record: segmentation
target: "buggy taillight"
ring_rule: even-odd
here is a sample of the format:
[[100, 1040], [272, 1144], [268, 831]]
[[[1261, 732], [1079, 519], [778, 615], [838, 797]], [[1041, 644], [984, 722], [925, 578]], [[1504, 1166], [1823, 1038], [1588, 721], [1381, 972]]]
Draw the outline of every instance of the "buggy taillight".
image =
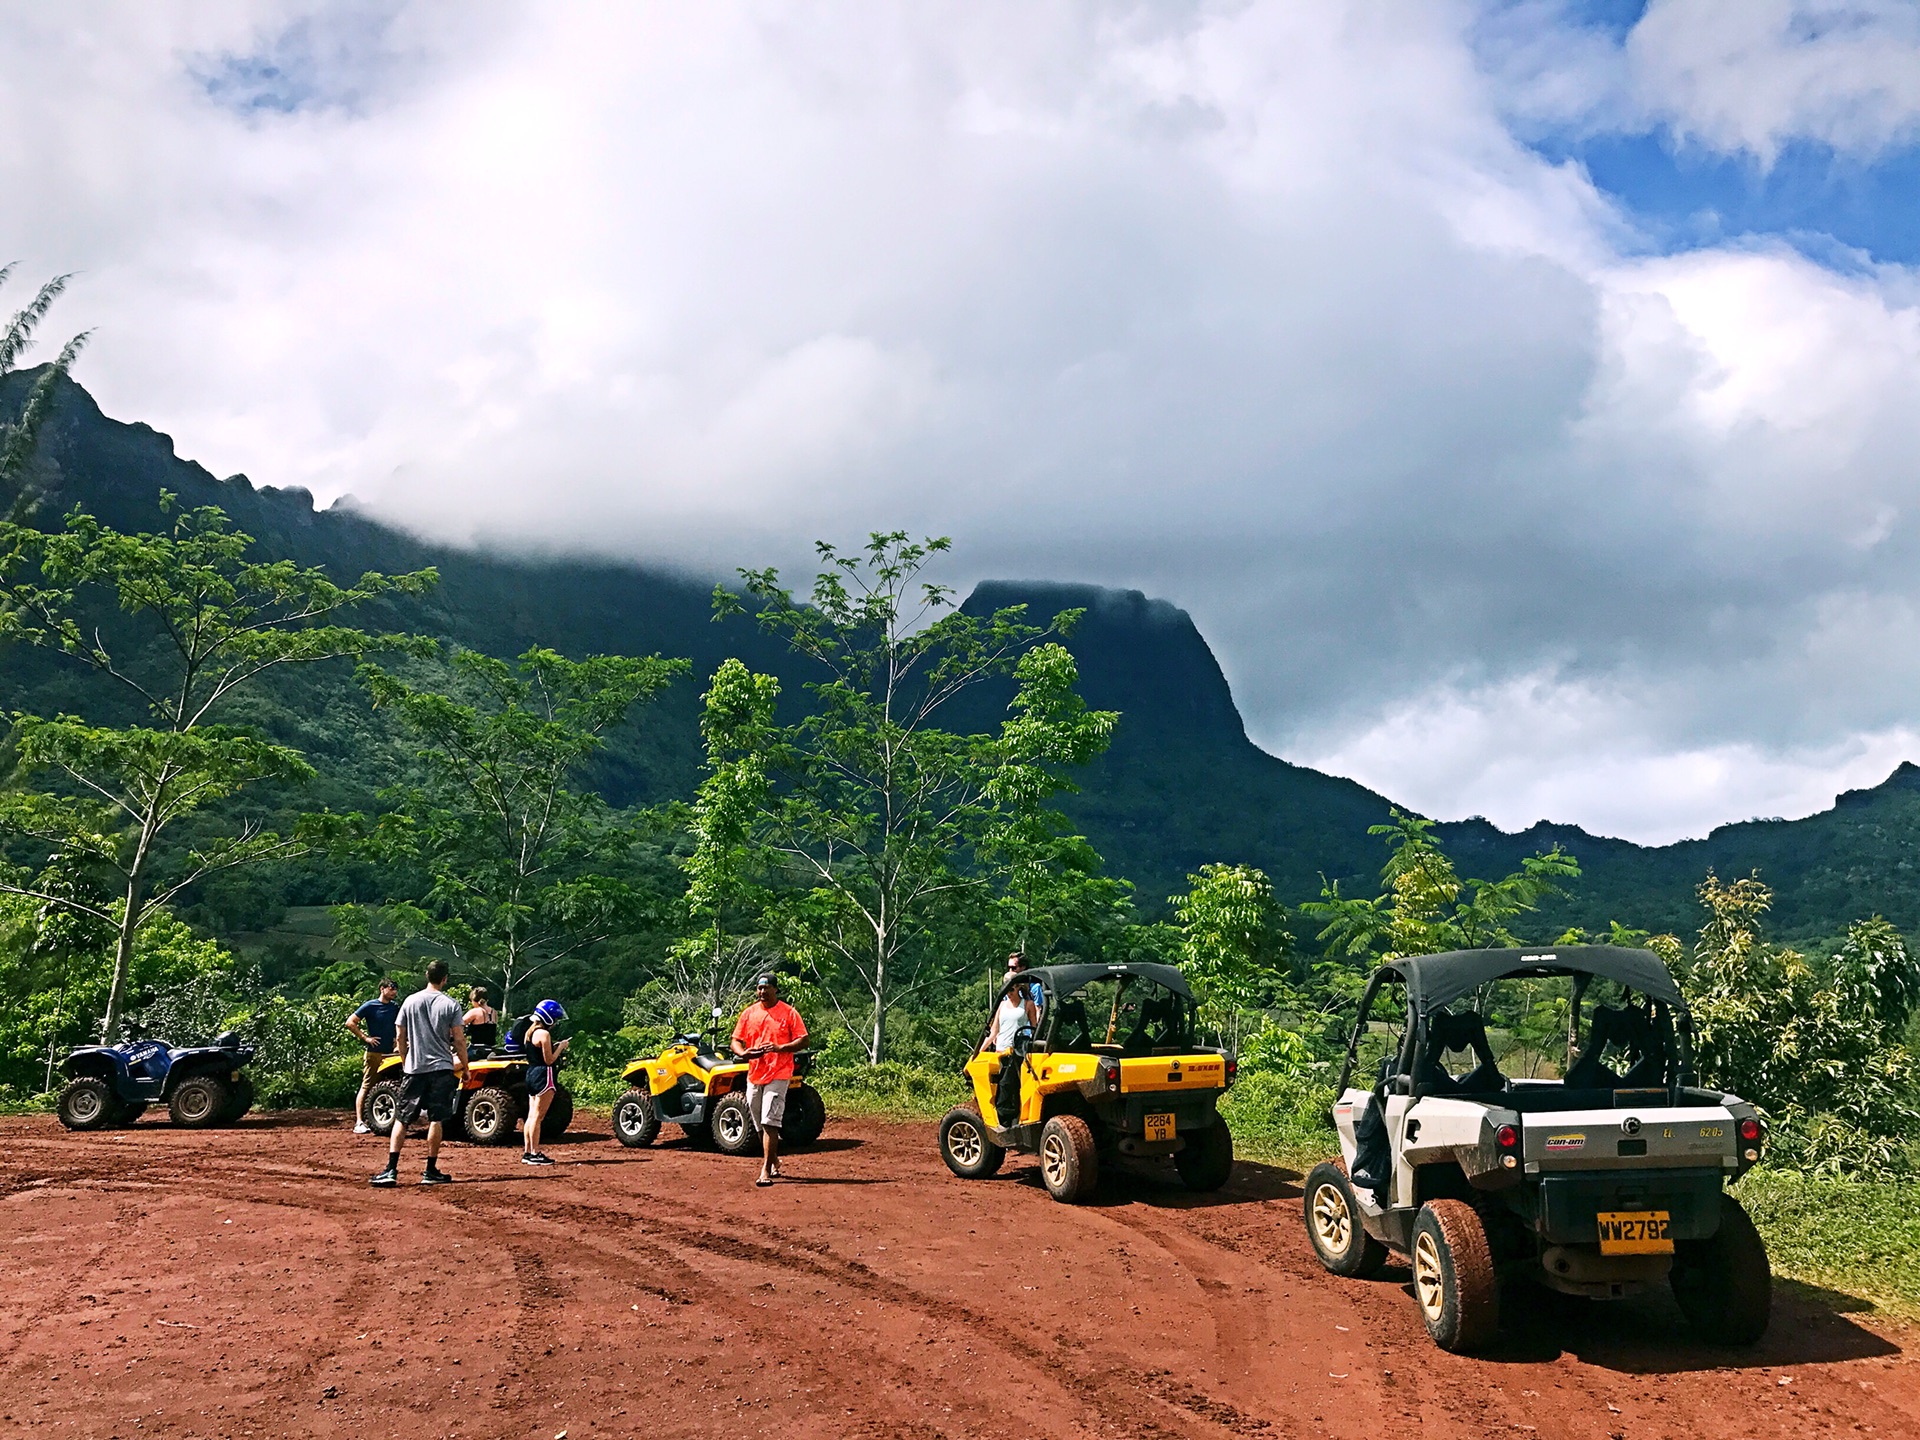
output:
[[1501, 1150], [1510, 1151], [1516, 1148], [1519, 1142], [1519, 1133], [1516, 1127], [1512, 1125], [1501, 1125], [1496, 1132], [1496, 1143]]
[[1756, 1118], [1748, 1117], [1741, 1121], [1739, 1127], [1740, 1138], [1746, 1143], [1755, 1143], [1761, 1138], [1762, 1132], [1761, 1124]]
[[1110, 1093], [1118, 1093], [1121, 1088], [1121, 1073], [1118, 1061], [1110, 1057], [1102, 1057], [1097, 1064], [1097, 1075], [1103, 1086]]
[[1226, 1086], [1231, 1086], [1237, 1078], [1238, 1061], [1236, 1055], [1228, 1055], [1225, 1059], [1224, 1069]]

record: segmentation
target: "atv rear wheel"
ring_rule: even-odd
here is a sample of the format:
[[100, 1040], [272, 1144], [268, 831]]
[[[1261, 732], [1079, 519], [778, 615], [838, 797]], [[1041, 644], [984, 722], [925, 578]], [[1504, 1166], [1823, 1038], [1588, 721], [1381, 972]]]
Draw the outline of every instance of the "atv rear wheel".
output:
[[1053, 1198], [1064, 1203], [1076, 1203], [1091, 1196], [1097, 1184], [1099, 1167], [1096, 1143], [1091, 1129], [1085, 1120], [1075, 1115], [1056, 1115], [1047, 1121], [1041, 1132], [1040, 1159], [1043, 1182]]
[[1007, 1151], [989, 1137], [980, 1113], [973, 1106], [963, 1106], [949, 1111], [939, 1126], [939, 1141], [942, 1158], [955, 1176], [967, 1179], [983, 1179], [994, 1175], [1001, 1167]]
[[227, 1085], [210, 1075], [193, 1075], [175, 1087], [169, 1099], [169, 1113], [173, 1124], [182, 1128], [208, 1128], [221, 1122], [231, 1101], [231, 1093]]
[[1499, 1302], [1497, 1278], [1483, 1221], [1472, 1207], [1458, 1200], [1438, 1199], [1424, 1205], [1415, 1221], [1412, 1240], [1414, 1289], [1428, 1333], [1442, 1349], [1464, 1354], [1486, 1346], [1499, 1331]]
[[390, 1133], [399, 1113], [402, 1095], [401, 1086], [397, 1080], [385, 1079], [376, 1082], [369, 1090], [363, 1106], [363, 1118], [371, 1130], [383, 1135]]
[[467, 1137], [473, 1143], [483, 1145], [507, 1144], [512, 1140], [519, 1114], [514, 1095], [500, 1086], [483, 1086], [468, 1099], [462, 1118]]
[[760, 1146], [759, 1135], [744, 1093], [733, 1091], [723, 1096], [714, 1106], [710, 1120], [712, 1144], [723, 1153], [736, 1156], [754, 1154]]
[[1186, 1188], [1194, 1192], [1209, 1193], [1219, 1190], [1231, 1177], [1234, 1161], [1232, 1136], [1225, 1121], [1216, 1117], [1212, 1125], [1189, 1136], [1184, 1147], [1173, 1155], [1175, 1166]]
[[115, 1123], [120, 1109], [119, 1103], [107, 1081], [97, 1076], [81, 1076], [72, 1080], [63, 1088], [57, 1103], [58, 1118], [67, 1129], [77, 1131], [90, 1131], [104, 1128]]
[[243, 1075], [241, 1079], [233, 1084], [230, 1091], [229, 1102], [222, 1116], [223, 1123], [232, 1124], [242, 1118], [253, 1106], [255, 1099], [255, 1088], [251, 1079]]
[[1359, 1207], [1344, 1166], [1336, 1162], [1317, 1164], [1309, 1174], [1304, 1191], [1304, 1214], [1310, 1241], [1318, 1259], [1330, 1273], [1351, 1278], [1375, 1278], [1385, 1267], [1388, 1252], [1384, 1245], [1365, 1231]]
[[612, 1121], [615, 1137], [621, 1144], [630, 1148], [644, 1148], [650, 1146], [658, 1136], [661, 1122], [650, 1092], [643, 1088], [635, 1088], [624, 1093], [616, 1102], [612, 1111]]
[[1670, 1279], [1675, 1298], [1692, 1327], [1713, 1344], [1745, 1346], [1754, 1343], [1763, 1335], [1770, 1321], [1771, 1272], [1764, 1244], [1739, 1201], [1723, 1192], [1719, 1226], [1707, 1240], [1678, 1242]]
[[781, 1135], [783, 1149], [806, 1147], [817, 1140], [822, 1132], [827, 1117], [824, 1103], [819, 1094], [811, 1085], [791, 1087], [787, 1100]]

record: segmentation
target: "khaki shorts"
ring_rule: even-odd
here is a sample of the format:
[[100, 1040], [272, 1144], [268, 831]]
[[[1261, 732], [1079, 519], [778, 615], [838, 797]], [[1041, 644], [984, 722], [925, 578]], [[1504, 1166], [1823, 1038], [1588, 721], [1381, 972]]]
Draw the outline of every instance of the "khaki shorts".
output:
[[780, 1130], [783, 1122], [784, 1108], [790, 1083], [789, 1079], [779, 1079], [762, 1084], [748, 1083], [746, 1093], [748, 1107], [756, 1128]]
[[360, 1088], [364, 1090], [373, 1084], [380, 1069], [391, 1058], [391, 1053], [367, 1050], [363, 1058], [363, 1077]]

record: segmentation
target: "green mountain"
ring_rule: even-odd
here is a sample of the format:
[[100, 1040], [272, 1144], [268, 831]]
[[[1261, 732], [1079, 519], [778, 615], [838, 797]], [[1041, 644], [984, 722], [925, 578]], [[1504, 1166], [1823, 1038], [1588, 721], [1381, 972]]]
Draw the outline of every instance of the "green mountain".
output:
[[[329, 567], [337, 576], [438, 566], [443, 583], [425, 600], [394, 603], [368, 623], [434, 633], [501, 656], [541, 643], [567, 653], [658, 653], [691, 657], [696, 677], [678, 687], [613, 748], [595, 781], [617, 804], [689, 794], [698, 768], [697, 708], [704, 678], [728, 654], [780, 674], [791, 690], [805, 675], [747, 621], [711, 622], [709, 581], [630, 565], [514, 556], [433, 545], [343, 506], [316, 512], [309, 493], [220, 478], [177, 456], [167, 435], [107, 418], [81, 386], [66, 384], [43, 437], [32, 480], [43, 495], [43, 524], [78, 504], [120, 528], [157, 528], [163, 488], [190, 505], [219, 505], [270, 554]], [[1250, 742], [1218, 662], [1185, 612], [1136, 592], [1038, 582], [985, 582], [965, 602], [973, 610], [1025, 602], [1041, 618], [1070, 607], [1087, 612], [1071, 637], [1089, 703], [1124, 714], [1113, 749], [1083, 775], [1069, 810], [1117, 872], [1134, 880], [1152, 908], [1201, 863], [1219, 860], [1260, 864], [1290, 902], [1315, 896], [1325, 875], [1353, 893], [1370, 893], [1383, 853], [1366, 828], [1386, 819], [1390, 801], [1357, 783], [1274, 758]], [[1726, 876], [1758, 868], [1777, 891], [1776, 926], [1785, 937], [1831, 936], [1857, 916], [1880, 912], [1908, 931], [1920, 929], [1920, 769], [1905, 764], [1880, 787], [1839, 796], [1834, 808], [1798, 822], [1750, 822], [1720, 827], [1704, 839], [1650, 848], [1545, 823], [1511, 835], [1480, 819], [1446, 823], [1439, 831], [1466, 874], [1501, 874], [1556, 841], [1575, 854], [1587, 872], [1576, 893], [1541, 919], [1541, 932], [1617, 919], [1647, 928], [1689, 931], [1697, 924], [1691, 890], [1711, 867]], [[395, 763], [342, 667], [319, 667], [280, 684], [249, 718], [311, 753], [327, 777], [317, 794], [284, 797], [285, 805], [364, 805]], [[102, 711], [121, 702], [63, 661], [17, 649], [0, 654], [0, 707]], [[318, 876], [254, 899], [259, 905], [339, 899]], [[19, 372], [0, 381], [0, 413], [14, 413], [37, 372]], [[990, 724], [1005, 696], [977, 696], [968, 719]]]

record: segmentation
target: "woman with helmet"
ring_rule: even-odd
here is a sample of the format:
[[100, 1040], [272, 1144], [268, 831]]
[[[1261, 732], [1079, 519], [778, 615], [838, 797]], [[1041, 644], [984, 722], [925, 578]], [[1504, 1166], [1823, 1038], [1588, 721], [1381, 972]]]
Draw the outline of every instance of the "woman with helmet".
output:
[[570, 1044], [568, 1040], [555, 1040], [551, 1027], [566, 1018], [566, 1012], [557, 1000], [544, 999], [535, 1006], [525, 1036], [524, 1047], [529, 1059], [526, 1081], [529, 1107], [523, 1131], [524, 1145], [523, 1164], [548, 1165], [554, 1163], [540, 1151], [540, 1131], [542, 1122], [553, 1101], [557, 1084], [555, 1075], [560, 1059]]

